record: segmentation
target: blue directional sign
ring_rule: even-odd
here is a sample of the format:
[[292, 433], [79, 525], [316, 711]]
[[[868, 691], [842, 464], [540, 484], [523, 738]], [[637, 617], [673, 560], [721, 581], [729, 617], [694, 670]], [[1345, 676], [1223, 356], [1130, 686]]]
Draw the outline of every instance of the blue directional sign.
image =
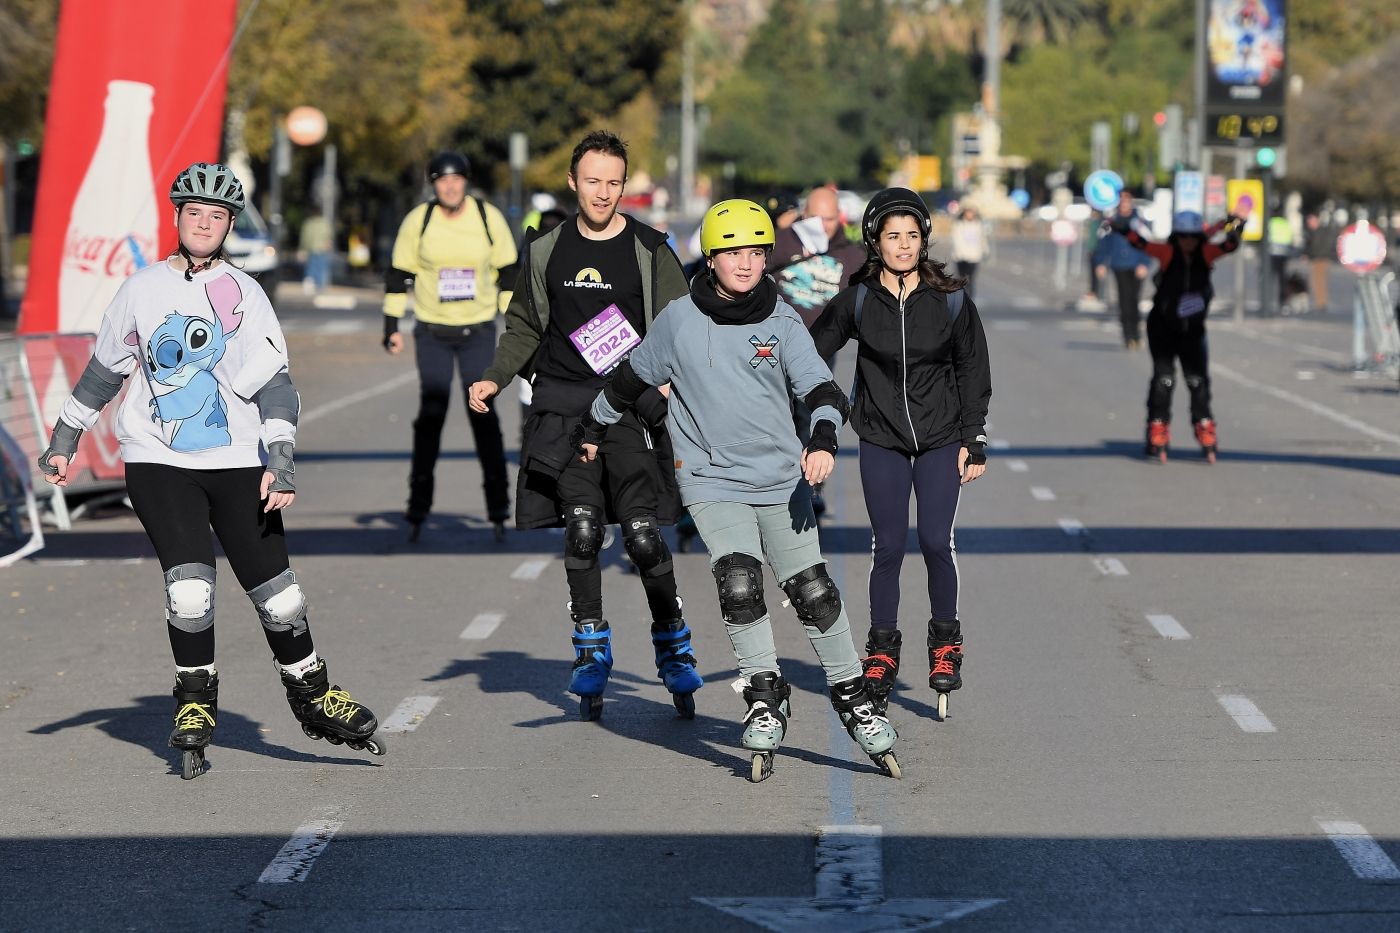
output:
[[1108, 211], [1116, 205], [1124, 185], [1122, 178], [1116, 173], [1110, 170], [1099, 170], [1090, 174], [1084, 183], [1084, 197], [1089, 206], [1100, 211]]
[[1009, 196], [1011, 200], [1016, 206], [1022, 210], [1026, 210], [1029, 206], [1030, 202], [1030, 195], [1024, 188], [1018, 188], [1011, 191]]

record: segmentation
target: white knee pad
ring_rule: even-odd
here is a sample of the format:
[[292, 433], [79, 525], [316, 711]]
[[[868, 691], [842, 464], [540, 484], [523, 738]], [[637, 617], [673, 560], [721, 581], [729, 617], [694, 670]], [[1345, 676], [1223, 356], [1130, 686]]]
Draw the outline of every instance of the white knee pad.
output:
[[212, 566], [196, 563], [177, 565], [166, 572], [167, 621], [171, 626], [186, 632], [195, 633], [205, 630], [214, 623], [214, 590], [215, 572]]
[[266, 630], [278, 632], [291, 631], [298, 635], [307, 630], [306, 614], [307, 602], [293, 572], [289, 569], [278, 576], [248, 592]]

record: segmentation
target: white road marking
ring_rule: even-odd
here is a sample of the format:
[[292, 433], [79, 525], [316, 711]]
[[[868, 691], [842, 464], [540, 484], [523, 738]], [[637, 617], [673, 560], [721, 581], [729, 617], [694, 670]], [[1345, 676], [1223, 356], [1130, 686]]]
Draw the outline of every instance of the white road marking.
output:
[[1159, 614], [1147, 614], [1146, 619], [1163, 638], [1171, 640], [1188, 640], [1192, 637], [1187, 630], [1171, 615]]
[[303, 427], [310, 422], [345, 408], [356, 405], [372, 397], [392, 391], [416, 381], [418, 377], [416, 369], [371, 387], [300, 413], [298, 423]]
[[1296, 378], [1300, 381], [1314, 381], [1316, 378], [1316, 373], [1309, 370], [1300, 370], [1296, 372]]
[[870, 933], [893, 930], [925, 930], [1003, 902], [999, 899], [884, 899], [881, 826], [842, 825], [821, 827], [816, 843], [814, 898], [749, 897], [745, 898], [694, 898], [698, 901], [775, 933]]
[[1103, 575], [1110, 576], [1129, 576], [1129, 571], [1120, 559], [1114, 558], [1108, 558], [1096, 557], [1093, 560], [1094, 567]]
[[356, 296], [348, 294], [322, 294], [314, 296], [312, 303], [315, 308], [333, 310], [350, 310], [355, 308], [357, 303]]
[[324, 336], [340, 336], [363, 332], [369, 329], [363, 323], [352, 320], [336, 320], [322, 323], [315, 327], [313, 333]]
[[1007, 467], [1011, 472], [1020, 473], [1028, 472], [1029, 467], [1026, 461], [1019, 459], [1013, 459], [1005, 461]]
[[1223, 694], [1217, 696], [1219, 704], [1231, 716], [1242, 731], [1249, 733], [1272, 733], [1277, 731], [1275, 727], [1254, 702], [1241, 695]]
[[1057, 497], [1053, 491], [1047, 487], [1038, 486], [1034, 486], [1030, 488], [1031, 495], [1038, 501], [1055, 501]]
[[441, 698], [434, 696], [410, 696], [403, 700], [381, 724], [378, 731], [384, 733], [403, 733], [415, 731], [422, 721], [438, 704]]
[[1342, 820], [1329, 820], [1318, 817], [1315, 821], [1320, 829], [1324, 832], [1357, 877], [1363, 880], [1380, 880], [1391, 881], [1400, 880], [1400, 870], [1373, 837], [1359, 823]]
[[1084, 525], [1079, 520], [1072, 518], [1059, 518], [1058, 525], [1065, 534], [1075, 536], [1084, 535], [1087, 531]]
[[[316, 859], [320, 855], [343, 824], [341, 820], [321, 818], [310, 820], [298, 827], [258, 878], [258, 883], [279, 884], [305, 881]], [[335, 811], [331, 810], [326, 815], [333, 815]]]
[[527, 560], [521, 563], [511, 574], [511, 579], [522, 580], [534, 580], [538, 578], [551, 561], [547, 558]]
[[504, 613], [496, 612], [479, 613], [461, 633], [460, 638], [481, 640], [489, 637], [504, 620]]
[[1226, 366], [1215, 364], [1213, 368], [1214, 372], [1245, 387], [1251, 388], [1321, 416], [1374, 439], [1394, 444], [1400, 445], [1400, 435], [1385, 431], [1331, 408], [1294, 393], [1255, 380]]
[[1003, 450], [1010, 449], [1011, 445], [1009, 441], [1003, 438], [995, 438], [989, 440], [987, 445], [990, 449], [997, 450]]

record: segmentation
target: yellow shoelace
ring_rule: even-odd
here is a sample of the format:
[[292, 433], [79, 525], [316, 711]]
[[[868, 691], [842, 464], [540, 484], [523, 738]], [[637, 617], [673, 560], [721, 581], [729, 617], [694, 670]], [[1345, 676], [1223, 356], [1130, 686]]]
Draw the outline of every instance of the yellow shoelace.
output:
[[206, 722], [211, 728], [215, 726], [215, 721], [208, 705], [191, 702], [182, 706], [175, 716], [176, 726], [181, 729], [197, 729]]
[[332, 687], [321, 699], [323, 710], [328, 717], [335, 719], [340, 719], [348, 723], [361, 707], [354, 702], [348, 692]]

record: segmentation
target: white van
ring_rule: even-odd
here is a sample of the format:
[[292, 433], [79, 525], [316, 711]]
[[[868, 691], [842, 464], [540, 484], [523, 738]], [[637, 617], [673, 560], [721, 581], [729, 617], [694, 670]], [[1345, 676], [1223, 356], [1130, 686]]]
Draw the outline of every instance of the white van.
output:
[[252, 203], [248, 203], [244, 211], [236, 217], [233, 228], [225, 242], [225, 248], [232, 258], [233, 264], [265, 286], [274, 283], [278, 261], [277, 248], [272, 242], [268, 227]]

